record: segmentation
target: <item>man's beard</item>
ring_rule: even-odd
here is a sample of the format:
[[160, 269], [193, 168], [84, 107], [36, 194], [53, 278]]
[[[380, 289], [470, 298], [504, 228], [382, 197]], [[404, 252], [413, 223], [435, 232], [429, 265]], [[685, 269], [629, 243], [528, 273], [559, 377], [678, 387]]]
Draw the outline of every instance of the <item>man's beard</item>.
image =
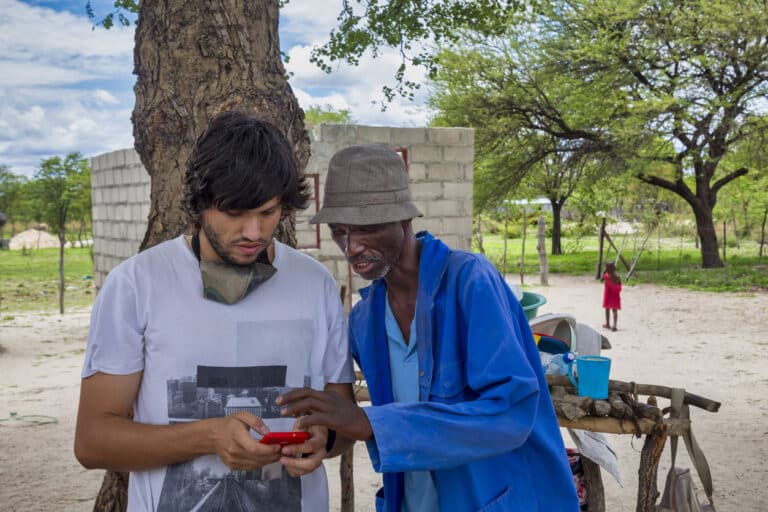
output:
[[[219, 258], [226, 264], [237, 267], [249, 267], [254, 263], [261, 252], [254, 255], [253, 261], [246, 263], [242, 263], [232, 259], [227, 251], [224, 243], [213, 229], [209, 225], [204, 222], [201, 222], [201, 227], [210, 245]], [[259, 243], [265, 244], [262, 250], [263, 251], [267, 250], [271, 240], [269, 241], [263, 239], [257, 240], [252, 240], [241, 238], [234, 243], [240, 242]]]
[[373, 280], [384, 278], [395, 264], [397, 261], [388, 262], [379, 258], [373, 258], [362, 257], [349, 261], [350, 265], [354, 265], [358, 263], [365, 263], [369, 262], [380, 267], [377, 270], [374, 266], [375, 274], [364, 276], [361, 275], [364, 279]]

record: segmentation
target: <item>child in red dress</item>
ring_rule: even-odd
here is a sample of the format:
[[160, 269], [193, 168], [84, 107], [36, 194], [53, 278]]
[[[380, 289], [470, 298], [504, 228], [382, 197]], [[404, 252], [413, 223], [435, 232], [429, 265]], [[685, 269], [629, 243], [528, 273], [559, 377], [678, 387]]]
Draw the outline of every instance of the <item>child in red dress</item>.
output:
[[[621, 308], [621, 299], [620, 294], [622, 287], [620, 278], [616, 272], [615, 263], [606, 263], [605, 271], [601, 279], [604, 283], [603, 307], [605, 310], [605, 321], [604, 328], [610, 328], [614, 331], [617, 331], [617, 313]], [[611, 310], [613, 313], [613, 328], [610, 327], [610, 322], [609, 315]]]

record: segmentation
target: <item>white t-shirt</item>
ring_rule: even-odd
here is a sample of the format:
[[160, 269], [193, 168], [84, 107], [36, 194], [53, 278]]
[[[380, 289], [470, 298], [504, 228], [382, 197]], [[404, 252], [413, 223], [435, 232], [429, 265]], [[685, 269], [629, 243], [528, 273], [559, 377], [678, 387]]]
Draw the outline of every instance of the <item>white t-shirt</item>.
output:
[[[144, 371], [134, 410], [134, 420], [150, 424], [167, 424], [223, 416], [243, 409], [261, 417], [272, 431], [291, 430], [294, 419], [281, 417], [273, 400], [286, 389], [306, 386], [322, 390], [326, 384], [354, 382], [343, 310], [334, 278], [317, 260], [276, 241], [274, 265], [278, 272], [234, 306], [203, 299], [199, 263], [182, 235], [129, 258], [110, 272], [94, 304], [82, 378], [98, 372], [121, 375]], [[324, 466], [299, 479], [290, 477], [279, 462], [254, 471], [230, 471], [214, 453], [185, 463], [129, 474], [128, 511], [254, 510], [310, 512], [328, 511], [328, 487]]]

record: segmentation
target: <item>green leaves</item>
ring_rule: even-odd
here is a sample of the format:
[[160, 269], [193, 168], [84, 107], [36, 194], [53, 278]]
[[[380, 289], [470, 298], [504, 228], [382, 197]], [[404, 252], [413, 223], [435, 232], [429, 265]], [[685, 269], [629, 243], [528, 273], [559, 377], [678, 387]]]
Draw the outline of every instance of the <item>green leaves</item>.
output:
[[130, 26], [132, 21], [129, 13], [136, 14], [139, 8], [138, 4], [138, 0], [114, 0], [114, 11], [107, 14], [99, 20], [93, 9], [91, 2], [87, 1], [85, 7], [86, 13], [88, 17], [94, 24], [94, 26], [100, 26], [106, 29], [111, 29], [117, 19], [118, 24], [125, 27]]
[[53, 232], [64, 233], [67, 221], [75, 214], [90, 213], [90, 165], [88, 160], [84, 158], [78, 153], [70, 153], [63, 160], [59, 157], [52, 157], [42, 161], [39, 168], [34, 174], [30, 194], [37, 205], [41, 220], [47, 223]]
[[383, 48], [394, 48], [400, 52], [402, 59], [401, 65], [394, 73], [394, 84], [381, 87], [387, 101], [391, 101], [397, 95], [412, 99], [420, 84], [405, 79], [405, 72], [408, 65], [425, 67], [430, 78], [436, 76], [440, 65], [433, 45], [457, 41], [462, 31], [470, 30], [489, 36], [498, 36], [506, 30], [507, 20], [527, 2], [491, 0], [404, 0], [385, 2], [374, 0], [365, 2], [345, 0], [338, 18], [339, 24], [330, 34], [328, 42], [312, 50], [311, 61], [326, 72], [332, 72], [331, 62], [342, 61], [355, 66], [367, 51], [376, 58]]

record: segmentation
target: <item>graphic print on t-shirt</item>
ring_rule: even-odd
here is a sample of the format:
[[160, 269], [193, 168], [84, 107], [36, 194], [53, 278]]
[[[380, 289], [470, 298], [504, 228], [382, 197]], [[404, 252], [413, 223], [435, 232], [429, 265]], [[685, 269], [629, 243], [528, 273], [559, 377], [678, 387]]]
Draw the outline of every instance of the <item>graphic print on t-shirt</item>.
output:
[[[232, 471], [215, 455], [209, 455], [184, 463], [168, 466], [158, 506], [158, 511], [272, 511], [276, 512], [301, 511], [301, 480], [290, 476], [279, 462], [251, 471]], [[178, 423], [225, 416], [242, 411], [261, 417], [272, 431], [291, 430], [293, 419], [280, 417], [279, 407], [275, 405], [276, 396], [286, 392], [286, 366], [225, 367], [198, 366], [196, 375], [169, 380], [167, 386], [169, 423]]]

